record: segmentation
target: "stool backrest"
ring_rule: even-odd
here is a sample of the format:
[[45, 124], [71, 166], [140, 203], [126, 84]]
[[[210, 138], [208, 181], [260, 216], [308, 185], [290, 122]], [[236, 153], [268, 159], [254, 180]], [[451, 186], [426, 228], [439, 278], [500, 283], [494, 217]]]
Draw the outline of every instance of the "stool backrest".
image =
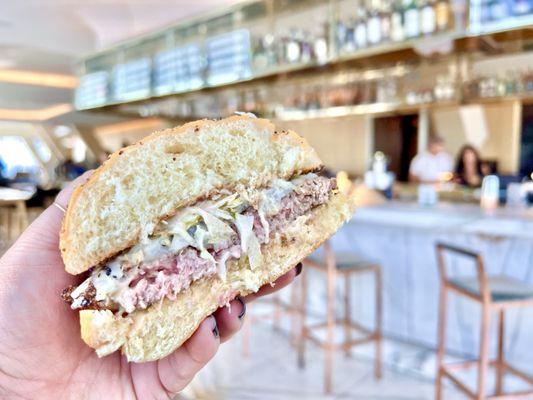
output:
[[445, 260], [445, 253], [450, 253], [464, 257], [472, 260], [475, 262], [479, 292], [480, 293], [479, 300], [488, 302], [491, 298], [490, 290], [482, 256], [478, 253], [456, 246], [443, 243], [436, 243], [437, 256], [437, 260], [441, 284], [458, 288], [448, 277]]

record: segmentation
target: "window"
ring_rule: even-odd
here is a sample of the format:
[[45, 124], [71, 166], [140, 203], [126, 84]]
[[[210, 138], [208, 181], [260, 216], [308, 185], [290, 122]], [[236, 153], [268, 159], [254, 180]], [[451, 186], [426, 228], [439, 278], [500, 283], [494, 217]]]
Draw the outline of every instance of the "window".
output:
[[20, 172], [29, 173], [34, 173], [39, 171], [39, 164], [24, 138], [20, 136], [0, 136], [0, 158], [5, 166], [5, 170], [3, 172], [4, 177], [12, 179]]

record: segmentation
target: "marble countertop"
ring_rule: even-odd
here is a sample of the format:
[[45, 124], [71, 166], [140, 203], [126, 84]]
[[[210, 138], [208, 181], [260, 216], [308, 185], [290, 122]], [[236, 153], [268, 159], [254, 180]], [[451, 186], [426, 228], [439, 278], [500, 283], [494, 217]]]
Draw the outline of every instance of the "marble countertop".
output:
[[450, 203], [440, 202], [434, 206], [422, 206], [415, 202], [405, 202], [393, 200], [383, 204], [358, 208], [350, 223], [367, 223], [391, 226], [425, 229], [429, 229], [433, 231], [450, 231], [483, 235], [494, 237], [513, 237], [529, 239], [533, 240], [533, 208], [513, 208], [501, 207], [489, 213], [485, 211], [475, 204]]

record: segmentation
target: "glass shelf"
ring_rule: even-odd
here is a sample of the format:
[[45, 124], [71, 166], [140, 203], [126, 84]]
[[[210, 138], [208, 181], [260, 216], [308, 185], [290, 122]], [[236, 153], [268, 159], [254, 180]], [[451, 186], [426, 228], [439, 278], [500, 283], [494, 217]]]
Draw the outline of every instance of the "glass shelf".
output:
[[[264, 0], [234, 6], [186, 21], [176, 26], [126, 42], [86, 58], [80, 65], [80, 84], [76, 94], [76, 108], [81, 109], [90, 109], [119, 104], [149, 100], [165, 96], [188, 95], [204, 89], [222, 88], [246, 82], [252, 82], [298, 72], [320, 70], [320, 67], [385, 55], [406, 50], [431, 47], [432, 43], [452, 42], [462, 38], [519, 28], [533, 24], [533, 11], [529, 14], [486, 23], [481, 20], [485, 0], [472, 0], [468, 3], [470, 19], [467, 23], [457, 23], [447, 31], [396, 42], [391, 41], [348, 52], [338, 50], [334, 31], [339, 27], [339, 3], [351, 4], [348, 0], [310, 1], [284, 0]], [[265, 43], [258, 43], [255, 34], [264, 40], [269, 33], [274, 33], [279, 41], [296, 40], [305, 42], [311, 34], [303, 29], [282, 35], [281, 30], [289, 31], [294, 21], [304, 21], [313, 25], [316, 15], [322, 16], [321, 23], [330, 31], [321, 46], [327, 46], [327, 53], [320, 57], [291, 62], [267, 62], [262, 58], [263, 68], [257, 68], [254, 52], [259, 45], [265, 53], [272, 37]], [[277, 59], [292, 54], [269, 54]], [[283, 52], [290, 50], [290, 45], [283, 41]], [[459, 19], [464, 18], [466, 13], [456, 16], [454, 11], [453, 18]], [[123, 93], [124, 86], [128, 86], [127, 93]]]

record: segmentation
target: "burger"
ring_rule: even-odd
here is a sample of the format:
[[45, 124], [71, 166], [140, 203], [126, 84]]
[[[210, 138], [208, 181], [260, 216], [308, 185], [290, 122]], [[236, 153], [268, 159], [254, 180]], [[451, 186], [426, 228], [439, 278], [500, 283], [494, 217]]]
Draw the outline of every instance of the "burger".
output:
[[320, 175], [322, 164], [316, 153], [303, 138], [292, 131], [277, 129], [271, 122], [248, 115], [239, 115], [219, 120], [204, 120], [157, 132], [115, 153], [82, 185], [75, 190], [67, 207], [60, 235], [60, 249], [66, 272], [80, 276], [80, 285], [66, 288], [61, 296], [79, 313], [82, 339], [102, 357], [120, 349], [129, 361], [140, 362], [157, 360], [171, 353], [190, 337], [205, 318], [237, 296], [250, 294], [286, 273], [323, 243], [351, 216], [354, 210], [353, 195], [338, 189], [335, 180]]

